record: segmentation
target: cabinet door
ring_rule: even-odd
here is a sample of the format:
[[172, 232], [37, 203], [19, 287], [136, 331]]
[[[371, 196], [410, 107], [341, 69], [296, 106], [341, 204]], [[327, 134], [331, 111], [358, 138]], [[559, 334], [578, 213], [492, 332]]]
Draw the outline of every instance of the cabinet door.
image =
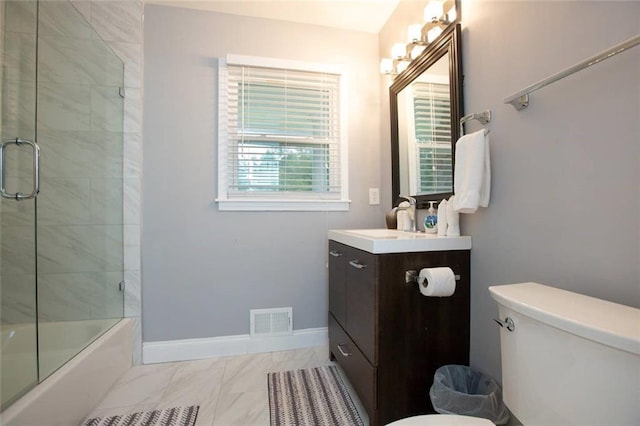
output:
[[377, 264], [376, 255], [359, 250], [351, 248], [348, 251], [346, 270], [346, 304], [347, 308], [346, 331], [373, 366], [377, 366], [376, 335], [376, 274]]
[[346, 269], [346, 251], [347, 247], [339, 243], [329, 240], [329, 254], [328, 258], [329, 268], [329, 310], [337, 321], [344, 327], [346, 323], [346, 300], [345, 291]]
[[[403, 418], [433, 411], [428, 395], [436, 369], [447, 364], [469, 365], [469, 294], [469, 251], [440, 251], [420, 253], [386, 254], [378, 257], [379, 304], [378, 313], [378, 407], [381, 425]], [[460, 277], [453, 295], [449, 297], [426, 297], [421, 294], [418, 285], [405, 283], [405, 272], [409, 270], [419, 271], [424, 268], [449, 266]]]

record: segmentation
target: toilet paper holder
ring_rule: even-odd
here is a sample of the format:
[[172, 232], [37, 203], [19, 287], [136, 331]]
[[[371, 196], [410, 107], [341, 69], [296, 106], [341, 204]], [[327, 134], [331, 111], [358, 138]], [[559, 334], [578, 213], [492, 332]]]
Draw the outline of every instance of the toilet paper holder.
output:
[[[405, 272], [405, 280], [406, 284], [417, 284], [418, 282], [418, 278], [419, 272], [415, 270], [408, 270], [406, 271]], [[454, 277], [456, 281], [459, 281], [461, 278], [459, 274], [455, 274]]]

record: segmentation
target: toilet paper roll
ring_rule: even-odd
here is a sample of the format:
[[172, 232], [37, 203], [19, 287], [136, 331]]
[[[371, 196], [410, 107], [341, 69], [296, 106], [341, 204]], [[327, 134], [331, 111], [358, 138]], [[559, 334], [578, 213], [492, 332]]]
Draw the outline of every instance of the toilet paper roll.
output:
[[438, 267], [436, 268], [423, 268], [420, 272], [418, 278], [418, 283], [420, 291], [424, 296], [433, 297], [447, 297], [454, 294], [456, 287], [455, 275], [450, 267]]

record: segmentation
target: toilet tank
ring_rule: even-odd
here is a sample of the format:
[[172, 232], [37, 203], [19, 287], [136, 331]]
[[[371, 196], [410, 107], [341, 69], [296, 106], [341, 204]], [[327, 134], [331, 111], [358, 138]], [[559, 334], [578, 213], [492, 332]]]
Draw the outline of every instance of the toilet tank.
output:
[[512, 318], [514, 325], [513, 331], [509, 331], [505, 323], [500, 332], [502, 363], [503, 396], [507, 406], [524, 425], [640, 425], [640, 310], [626, 306], [535, 283], [522, 283], [489, 287], [490, 294], [498, 303], [500, 319]]

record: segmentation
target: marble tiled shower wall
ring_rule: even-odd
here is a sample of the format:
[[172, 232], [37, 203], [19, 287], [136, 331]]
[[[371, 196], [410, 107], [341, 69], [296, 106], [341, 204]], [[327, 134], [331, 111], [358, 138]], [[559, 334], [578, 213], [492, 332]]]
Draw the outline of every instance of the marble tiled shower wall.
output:
[[141, 193], [142, 159], [142, 47], [143, 3], [137, 0], [123, 1], [95, 1], [83, 0], [71, 2], [98, 34], [116, 53], [124, 63], [124, 84], [125, 90], [124, 113], [124, 133], [123, 178], [124, 268], [124, 278], [126, 283], [124, 315], [134, 319], [134, 364], [140, 364], [142, 347], [141, 326], [141, 279], [140, 275], [141, 241]]
[[[140, 241], [140, 210], [142, 147], [142, 3], [138, 1], [42, 1], [40, 5], [38, 76], [38, 138], [42, 151], [42, 190], [38, 202], [38, 257], [39, 294], [49, 302], [40, 306], [39, 315], [42, 320], [51, 321], [111, 317], [123, 315], [117, 287], [104, 284], [119, 281], [117, 276], [123, 268], [126, 283], [124, 315], [135, 319], [134, 362], [141, 363]], [[3, 98], [3, 136], [14, 134], [30, 139], [34, 138], [36, 11], [36, 1], [6, 2], [7, 12], [15, 18], [7, 21], [5, 41], [6, 59], [4, 80], [11, 82]], [[34, 315], [33, 297], [34, 265], [34, 207], [32, 202], [2, 202], [2, 269], [4, 294], [17, 295], [2, 310], [3, 322], [24, 322]], [[6, 162], [20, 165], [15, 171], [7, 170], [8, 175], [28, 187], [31, 171], [29, 154]], [[118, 94], [119, 86], [125, 87], [124, 106]], [[113, 53], [124, 63], [124, 74], [117, 68], [122, 66]], [[124, 257], [119, 248], [124, 245]]]

